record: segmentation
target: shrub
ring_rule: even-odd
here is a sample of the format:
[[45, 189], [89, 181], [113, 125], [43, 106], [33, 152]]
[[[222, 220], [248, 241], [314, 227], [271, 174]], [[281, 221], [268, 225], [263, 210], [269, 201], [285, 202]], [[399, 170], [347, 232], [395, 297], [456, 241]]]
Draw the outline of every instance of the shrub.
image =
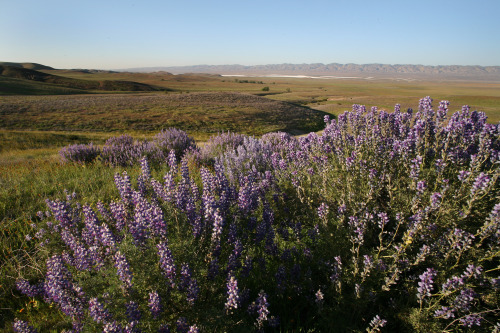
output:
[[104, 162], [110, 165], [115, 166], [131, 166], [138, 163], [138, 162], [145, 152], [145, 146], [143, 143], [134, 141], [132, 137], [128, 135], [123, 135], [116, 137], [112, 137], [106, 141], [103, 147], [102, 152], [102, 158]]
[[59, 154], [64, 162], [73, 162], [85, 164], [92, 163], [100, 154], [100, 149], [92, 143], [88, 144], [76, 144], [67, 146], [62, 148], [59, 152]]
[[183, 156], [184, 152], [189, 149], [193, 149], [196, 147], [195, 140], [187, 135], [187, 133], [181, 130], [174, 128], [168, 128], [155, 135], [153, 142], [166, 157], [172, 149], [174, 151], [176, 156], [179, 160]]
[[[486, 116], [467, 107], [448, 117], [448, 103], [443, 101], [435, 112], [428, 97], [421, 100], [418, 111], [401, 111], [397, 105], [393, 114], [357, 105], [336, 120], [325, 119], [326, 126], [322, 135], [311, 134], [298, 140], [280, 134], [258, 139], [246, 137], [234, 147], [229, 136], [212, 140], [228, 144], [211, 169], [189, 170], [185, 157], [179, 164], [172, 153], [169, 159], [169, 170], [161, 182], [151, 177], [147, 160], [143, 159], [137, 188], [133, 187], [128, 173], [114, 175], [119, 199], [106, 203], [96, 203], [97, 210], [70, 197], [64, 201], [48, 200], [49, 218], [40, 221], [33, 231], [41, 253], [47, 253], [43, 277], [29, 281], [19, 279], [17, 286], [22, 293], [56, 305], [66, 318], [66, 328], [111, 331], [164, 331], [176, 327], [179, 332], [268, 330], [293, 331], [380, 331], [383, 327], [396, 332], [461, 331], [493, 331], [498, 328], [499, 302], [500, 211], [498, 179], [500, 155], [499, 126], [486, 123]], [[14, 323], [16, 329], [33, 329], [21, 318]], [[264, 159], [254, 167], [247, 163], [261, 153]]]

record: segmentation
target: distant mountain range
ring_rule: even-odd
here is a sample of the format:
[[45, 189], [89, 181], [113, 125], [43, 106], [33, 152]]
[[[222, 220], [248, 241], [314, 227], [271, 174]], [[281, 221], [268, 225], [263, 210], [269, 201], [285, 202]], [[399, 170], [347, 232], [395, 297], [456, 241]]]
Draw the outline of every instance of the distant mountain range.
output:
[[250, 66], [238, 65], [207, 65], [185, 66], [163, 67], [147, 67], [122, 69], [118, 71], [139, 72], [151, 72], [164, 71], [175, 74], [190, 73], [206, 73], [226, 75], [289, 75], [344, 76], [384, 78], [423, 79], [443, 79], [494, 81], [500, 81], [500, 66], [462, 66], [458, 65], [444, 66], [406, 65], [372, 64], [343, 64], [333, 63], [329, 64], [315, 63], [313, 64], [275, 64]]

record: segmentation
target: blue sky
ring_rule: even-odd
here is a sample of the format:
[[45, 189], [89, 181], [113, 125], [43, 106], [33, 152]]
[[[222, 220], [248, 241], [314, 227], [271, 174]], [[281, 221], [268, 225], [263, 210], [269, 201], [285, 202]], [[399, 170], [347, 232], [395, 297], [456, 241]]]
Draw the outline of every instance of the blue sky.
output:
[[441, 0], [428, 1], [352, 0], [307, 0], [296, 1], [269, 0], [263, 1], [219, 0], [205, 1], [185, 0], [139, 1], [119, 0], [80, 1], [68, 0], [0, 0], [0, 61], [35, 62], [59, 68], [83, 68], [112, 69], [155, 66], [174, 66], [208, 64], [238, 64], [247, 65], [293, 63], [366, 63], [441, 65], [500, 65], [500, 0], [453, 1]]

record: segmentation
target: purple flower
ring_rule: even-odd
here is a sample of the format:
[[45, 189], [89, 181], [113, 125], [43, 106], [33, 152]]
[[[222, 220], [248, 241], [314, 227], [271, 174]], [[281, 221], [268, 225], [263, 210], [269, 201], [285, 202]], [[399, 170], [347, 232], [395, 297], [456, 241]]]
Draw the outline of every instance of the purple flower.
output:
[[197, 298], [199, 293], [199, 288], [196, 280], [192, 276], [192, 271], [187, 263], [182, 265], [181, 270], [181, 281], [179, 287], [180, 290], [186, 291], [187, 302], [191, 305], [193, 305]]
[[321, 305], [322, 304], [324, 299], [324, 295], [322, 291], [320, 290], [322, 289], [318, 289], [318, 290], [315, 294], [315, 302], [319, 305]]
[[370, 329], [369, 332], [379, 332], [381, 328], [385, 326], [387, 322], [385, 319], [381, 319], [378, 314], [370, 321], [369, 327], [370, 325]]
[[433, 208], [437, 208], [441, 202], [442, 194], [438, 192], [434, 192], [431, 196], [431, 207]]
[[98, 323], [103, 323], [108, 321], [111, 320], [111, 316], [108, 310], [104, 309], [104, 306], [96, 299], [98, 298], [91, 298], [89, 301], [89, 312], [92, 319]]
[[446, 319], [454, 318], [455, 316], [455, 308], [443, 306], [442, 305], [441, 309], [436, 310], [434, 314], [435, 317], [438, 317]]
[[21, 320], [18, 320], [17, 317], [14, 321], [13, 328], [15, 332], [20, 333], [37, 333], [38, 331], [31, 326], [26, 322]]
[[189, 329], [188, 333], [199, 333], [199, 329], [195, 323], [194, 325], [190, 326]]
[[318, 215], [320, 218], [321, 219], [325, 219], [327, 216], [329, 211], [329, 207], [326, 203], [322, 203], [318, 208], [317, 211]]
[[239, 301], [238, 286], [236, 278], [234, 276], [230, 275], [226, 286], [227, 287], [227, 291], [228, 297], [225, 306], [227, 313], [232, 312], [233, 309], [237, 309], [238, 307]]
[[176, 268], [174, 261], [173, 256], [166, 242], [162, 242], [157, 244], [158, 254], [160, 258], [160, 266], [163, 270], [164, 275], [168, 280], [172, 288], [176, 287], [175, 286]]
[[119, 278], [123, 283], [124, 287], [127, 289], [132, 287], [132, 273], [130, 269], [130, 267], [124, 255], [119, 251], [117, 251], [114, 257], [115, 263], [115, 265], [114, 265], [117, 269], [117, 273]]
[[417, 291], [418, 289], [417, 297], [421, 302], [425, 296], [431, 296], [431, 292], [433, 288], [433, 280], [437, 274], [436, 270], [432, 268], [428, 268], [424, 273], [419, 276], [420, 280], [418, 283], [418, 286]]
[[264, 322], [268, 320], [268, 316], [269, 312], [268, 308], [269, 304], [267, 301], [267, 297], [266, 293], [262, 290], [261, 290], [257, 299], [256, 304], [258, 316], [256, 325], [259, 329], [264, 327]]
[[126, 304], [126, 312], [127, 318], [129, 321], [130, 322], [137, 322], [140, 320], [141, 316], [141, 315], [138, 304], [136, 302], [132, 301], [130, 301], [130, 302]]
[[149, 298], [148, 305], [152, 315], [153, 315], [153, 318], [157, 319], [159, 316], [162, 310], [160, 297], [157, 291], [154, 291], [149, 293]]
[[27, 281], [23, 279], [16, 281], [16, 288], [22, 293], [30, 297], [35, 297], [43, 294], [44, 293], [43, 284], [33, 285], [32, 285]]
[[180, 316], [176, 322], [177, 327], [177, 331], [181, 333], [187, 333], [189, 329], [186, 318]]
[[481, 326], [481, 321], [483, 318], [479, 315], [475, 314], [472, 314], [468, 315], [459, 319], [460, 323], [466, 327]]
[[107, 322], [104, 324], [103, 331], [105, 333], [122, 333], [123, 331], [122, 327], [115, 321], [111, 321], [113, 322]]
[[486, 173], [481, 172], [476, 178], [472, 186], [471, 191], [471, 196], [474, 196], [476, 193], [481, 192], [486, 190], [489, 184], [490, 180], [490, 179]]

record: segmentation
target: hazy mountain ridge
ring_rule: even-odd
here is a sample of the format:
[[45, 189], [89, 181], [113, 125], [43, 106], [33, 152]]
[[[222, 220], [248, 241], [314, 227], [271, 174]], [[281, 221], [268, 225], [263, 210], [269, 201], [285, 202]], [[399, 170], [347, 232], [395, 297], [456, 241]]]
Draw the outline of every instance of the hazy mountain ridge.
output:
[[149, 67], [124, 69], [121, 71], [140, 72], [144, 72], [167, 71], [174, 74], [189, 73], [206, 73], [229, 74], [268, 75], [272, 74], [295, 75], [330, 75], [334, 76], [338, 75], [361, 76], [378, 76], [382, 77], [393, 76], [413, 77], [417, 79], [432, 78], [455, 79], [491, 80], [495, 81], [500, 80], [500, 66], [469, 66], [453, 65], [441, 66], [373, 64], [342, 64], [334, 63], [328, 64], [315, 63], [311, 64], [275, 64], [250, 66], [238, 65], [207, 65], [185, 66], [161, 67]]

